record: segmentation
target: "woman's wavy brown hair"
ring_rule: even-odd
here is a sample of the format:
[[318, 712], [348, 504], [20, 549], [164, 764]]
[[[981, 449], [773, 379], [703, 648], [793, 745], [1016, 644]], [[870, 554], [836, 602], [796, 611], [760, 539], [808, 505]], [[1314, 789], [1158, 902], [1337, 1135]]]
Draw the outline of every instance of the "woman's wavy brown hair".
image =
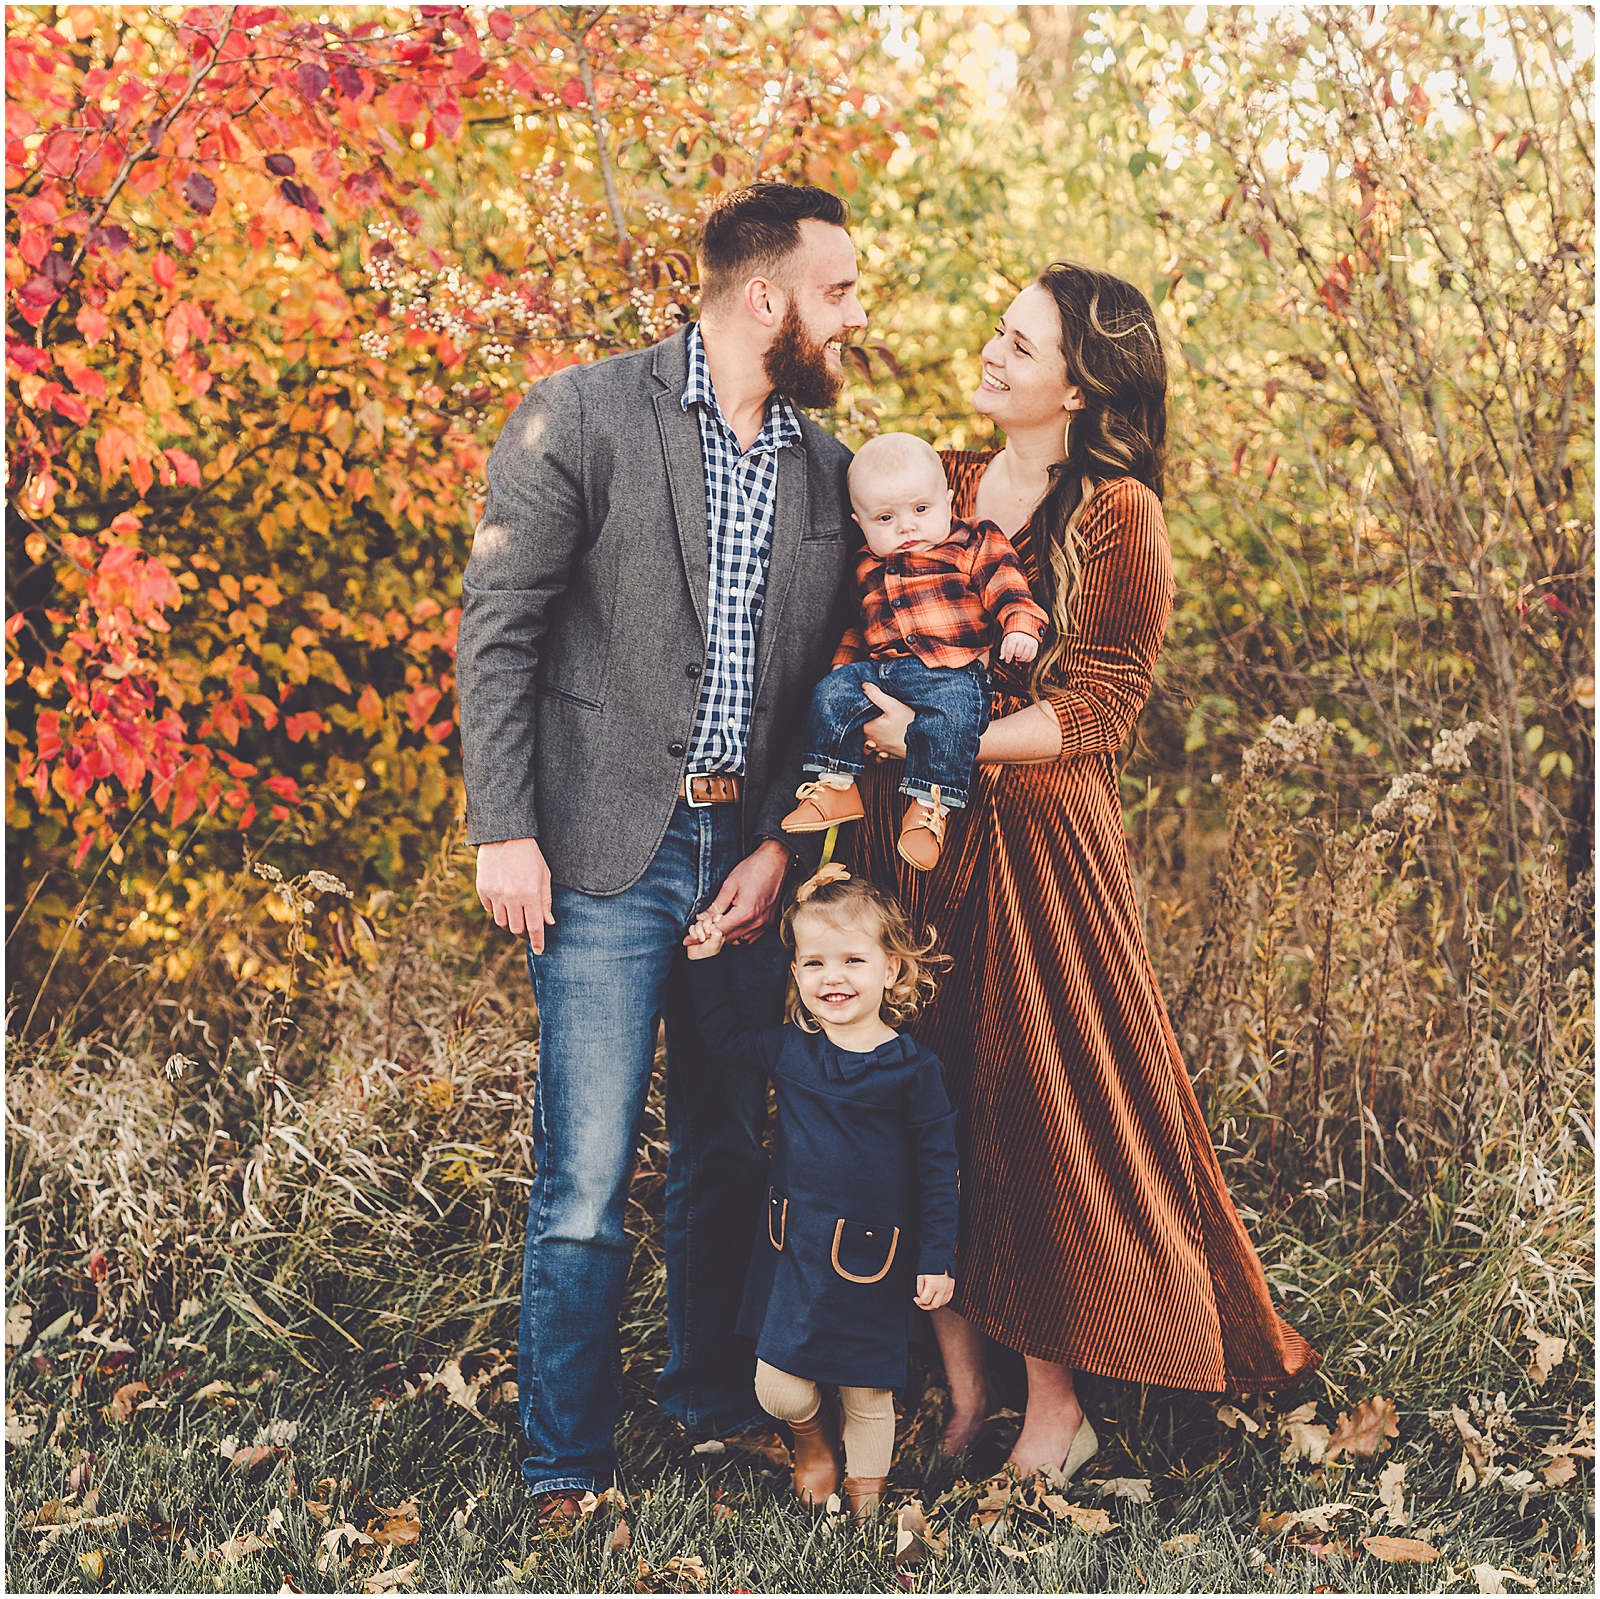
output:
[[[897, 1029], [913, 1020], [934, 995], [937, 985], [936, 973], [951, 965], [951, 958], [937, 951], [937, 930], [929, 925], [917, 936], [897, 899], [864, 879], [853, 877], [814, 884], [808, 897], [791, 902], [782, 917], [780, 935], [791, 956], [795, 953], [794, 924], [799, 916], [817, 914], [837, 924], [850, 923], [874, 930], [885, 953], [901, 962], [900, 975], [885, 992], [879, 1015], [886, 1024]], [[819, 1030], [821, 1024], [806, 1008], [791, 974], [786, 1014], [788, 1021], [810, 1034]]]
[[1059, 314], [1067, 383], [1082, 388], [1085, 409], [1071, 414], [1067, 457], [1052, 473], [1052, 483], [1041, 506], [1041, 524], [1047, 537], [1038, 567], [1054, 629], [1036, 661], [1031, 681], [1036, 698], [1059, 676], [1061, 658], [1077, 628], [1077, 606], [1081, 584], [1079, 530], [1083, 516], [1096, 491], [1114, 478], [1133, 477], [1162, 498], [1166, 463], [1166, 364], [1151, 304], [1136, 287], [1109, 273], [1073, 263], [1053, 262], [1035, 280], [1052, 295]]

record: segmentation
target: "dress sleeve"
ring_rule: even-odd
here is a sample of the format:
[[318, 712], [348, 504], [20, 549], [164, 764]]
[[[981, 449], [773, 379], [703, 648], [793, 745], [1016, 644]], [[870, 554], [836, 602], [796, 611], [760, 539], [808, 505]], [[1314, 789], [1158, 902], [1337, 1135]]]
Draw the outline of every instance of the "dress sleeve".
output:
[[751, 1065], [771, 1074], [782, 1045], [784, 1028], [745, 1028], [730, 981], [730, 963], [720, 955], [687, 963], [696, 1020], [703, 1039], [712, 1053], [732, 1064]]
[[918, 1275], [954, 1275], [958, 1209], [957, 1156], [955, 1141], [955, 1115], [944, 1084], [942, 1067], [937, 1058], [927, 1053], [912, 1082], [907, 1107], [907, 1125], [912, 1136], [917, 1171], [919, 1203]]
[[1154, 665], [1159, 653], [1173, 597], [1170, 548], [1158, 498], [1136, 480], [1123, 479], [1104, 488], [1086, 512], [1081, 527], [1082, 586], [1079, 594], [1076, 631], [1068, 636], [1053, 685], [1043, 696], [1061, 725], [1061, 759], [1118, 751], [1128, 736], [1150, 692]]

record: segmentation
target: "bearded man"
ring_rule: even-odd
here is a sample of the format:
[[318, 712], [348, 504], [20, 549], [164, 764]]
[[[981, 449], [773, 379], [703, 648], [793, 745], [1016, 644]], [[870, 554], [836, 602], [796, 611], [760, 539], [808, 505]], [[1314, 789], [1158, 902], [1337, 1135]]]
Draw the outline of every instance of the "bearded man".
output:
[[843, 382], [838, 343], [865, 325], [845, 204], [818, 188], [761, 183], [725, 195], [706, 218], [699, 246], [700, 321], [652, 348], [561, 371], [532, 388], [506, 425], [488, 461], [489, 497], [464, 577], [457, 666], [470, 842], [478, 846], [477, 893], [494, 921], [525, 940], [541, 1035], [533, 1124], [536, 1167], [526, 1232], [518, 1368], [521, 1419], [532, 1452], [521, 1469], [544, 1514], [576, 1515], [578, 1497], [612, 1475], [622, 1389], [617, 1324], [631, 1257], [623, 1220], [660, 1019], [666, 1024], [668, 1362], [657, 1383], [657, 1401], [694, 1433], [715, 1437], [766, 1424], [753, 1394], [753, 1351], [732, 1335], [762, 1199], [765, 1086], [757, 1073], [712, 1058], [698, 1034], [685, 991], [681, 938], [700, 913], [716, 912], [729, 939], [747, 1027], [781, 1023], [787, 965], [772, 924], [791, 853], [779, 824], [799, 783], [807, 700], [846, 621], [853, 536], [845, 477], [850, 453], [797, 409], [832, 405]]

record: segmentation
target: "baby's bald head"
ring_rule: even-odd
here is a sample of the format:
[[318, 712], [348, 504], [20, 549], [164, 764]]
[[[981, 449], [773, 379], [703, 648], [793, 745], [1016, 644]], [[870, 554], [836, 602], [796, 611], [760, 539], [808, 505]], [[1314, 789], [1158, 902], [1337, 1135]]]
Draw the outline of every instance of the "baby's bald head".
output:
[[902, 550], [924, 550], [944, 541], [951, 529], [950, 498], [941, 460], [935, 450], [923, 440], [908, 434], [881, 434], [869, 440], [855, 456], [848, 471], [848, 484], [853, 510], [874, 554], [885, 558]]
[[944, 485], [943, 467], [936, 450], [924, 440], [912, 434], [891, 433], [877, 435], [867, 441], [853, 458], [848, 474], [852, 499], [856, 500], [858, 482], [876, 481], [886, 476], [922, 472]]

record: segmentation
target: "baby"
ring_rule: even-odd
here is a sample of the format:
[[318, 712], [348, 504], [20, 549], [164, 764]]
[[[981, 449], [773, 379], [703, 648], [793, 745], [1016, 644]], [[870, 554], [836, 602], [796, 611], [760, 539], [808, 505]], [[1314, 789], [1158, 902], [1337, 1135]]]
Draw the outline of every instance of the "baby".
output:
[[865, 815], [855, 779], [864, 771], [864, 725], [881, 713], [861, 687], [871, 682], [913, 710], [901, 792], [911, 797], [902, 822], [897, 851], [914, 867], [927, 872], [938, 863], [949, 809], [965, 806], [980, 739], [988, 720], [987, 664], [997, 631], [1002, 661], [1033, 661], [1049, 619], [1035, 602], [1011, 545], [995, 524], [952, 521], [950, 494], [939, 457], [931, 446], [910, 434], [873, 437], [855, 456], [847, 477], [854, 514], [868, 542], [856, 570], [863, 626], [847, 633], [835, 657], [839, 663], [813, 691], [803, 769], [819, 775], [796, 792], [802, 803], [781, 822], [792, 833], [818, 832]]

